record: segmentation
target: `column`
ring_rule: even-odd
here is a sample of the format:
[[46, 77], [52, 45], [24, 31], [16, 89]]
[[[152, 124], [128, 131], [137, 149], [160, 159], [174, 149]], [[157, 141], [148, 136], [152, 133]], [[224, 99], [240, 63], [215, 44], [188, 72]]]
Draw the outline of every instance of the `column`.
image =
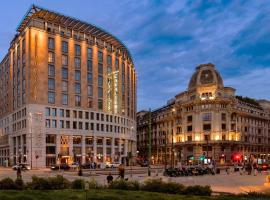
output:
[[103, 163], [106, 164], [107, 150], [106, 152], [107, 148], [106, 137], [103, 137]]
[[70, 160], [67, 162], [72, 162], [70, 161], [74, 162], [74, 158], [73, 147], [73, 138], [71, 134], [70, 136], [69, 134], [68, 139], [69, 152]]
[[121, 141], [122, 141], [120, 137], [119, 138], [118, 148], [119, 154], [119, 162], [122, 163], [121, 157], [122, 159], [121, 152]]
[[85, 142], [85, 137], [83, 134], [82, 139], [82, 147], [81, 145], [82, 151], [82, 164], [84, 164], [86, 159], [85, 160], [86, 156], [86, 152], [85, 149], [86, 151]]
[[97, 144], [96, 140], [97, 140], [96, 136], [93, 136], [93, 152], [94, 154], [93, 161], [96, 162], [97, 150]]
[[111, 142], [111, 156], [112, 162], [114, 162], [115, 152], [115, 139], [116, 138], [112, 137]]
[[56, 158], [57, 164], [60, 164], [60, 160], [58, 158], [58, 154], [61, 154], [61, 135], [57, 134], [56, 137]]

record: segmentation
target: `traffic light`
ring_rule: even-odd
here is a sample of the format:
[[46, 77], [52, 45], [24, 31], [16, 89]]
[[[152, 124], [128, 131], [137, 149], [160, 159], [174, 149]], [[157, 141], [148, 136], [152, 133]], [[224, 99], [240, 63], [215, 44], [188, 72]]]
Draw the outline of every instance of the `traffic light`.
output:
[[200, 161], [203, 161], [205, 159], [205, 155], [201, 155], [199, 158]]

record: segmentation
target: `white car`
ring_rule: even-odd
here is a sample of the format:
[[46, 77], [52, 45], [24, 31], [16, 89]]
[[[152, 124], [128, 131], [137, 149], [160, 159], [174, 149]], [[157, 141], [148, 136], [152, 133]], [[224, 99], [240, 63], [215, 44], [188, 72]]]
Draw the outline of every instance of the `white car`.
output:
[[119, 167], [120, 163], [116, 162], [111, 162], [113, 163], [106, 163], [106, 168], [115, 168]]
[[15, 165], [11, 168], [14, 170], [18, 170], [16, 169], [21, 168], [21, 170], [30, 170], [31, 168], [28, 164], [24, 163], [20, 163]]

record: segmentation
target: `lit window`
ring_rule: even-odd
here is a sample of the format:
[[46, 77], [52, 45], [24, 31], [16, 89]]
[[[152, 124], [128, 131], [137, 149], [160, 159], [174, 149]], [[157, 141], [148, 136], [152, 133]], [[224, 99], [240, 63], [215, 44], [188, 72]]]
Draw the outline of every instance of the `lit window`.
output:
[[49, 63], [53, 63], [54, 61], [54, 53], [53, 52], [49, 52], [48, 55], [48, 61]]

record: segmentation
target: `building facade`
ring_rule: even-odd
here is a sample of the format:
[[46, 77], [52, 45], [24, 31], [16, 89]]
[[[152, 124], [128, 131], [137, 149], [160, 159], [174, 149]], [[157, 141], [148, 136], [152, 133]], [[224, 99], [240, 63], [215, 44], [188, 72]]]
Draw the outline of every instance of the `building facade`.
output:
[[41, 167], [50, 166], [59, 163], [71, 163], [75, 161], [82, 163], [93, 161], [103, 163], [115, 161], [127, 163], [136, 151], [136, 74], [132, 58], [126, 46], [114, 36], [95, 26], [86, 22], [35, 6], [32, 6], [17, 28], [17, 33], [11, 43], [7, 54], [1, 63], [0, 70], [0, 125], [1, 129], [0, 138], [0, 165], [12, 165], [19, 162], [29, 163], [33, 167]]
[[[142, 111], [137, 113], [137, 143], [140, 156], [147, 159], [147, 145], [151, 142], [151, 147], [152, 155], [151, 159], [153, 163], [174, 164], [178, 162], [195, 162], [204, 161], [208, 159], [214, 160], [219, 163], [248, 160], [252, 154], [259, 158], [266, 159], [270, 159], [270, 102], [266, 100], [256, 100], [246, 97], [236, 96], [234, 88], [223, 86], [223, 80], [213, 64], [203, 64], [198, 66], [192, 76], [188, 86], [188, 90], [176, 95], [174, 99], [170, 100], [167, 105], [151, 112], [147, 111]], [[151, 118], [151, 134], [149, 134], [149, 122]]]

